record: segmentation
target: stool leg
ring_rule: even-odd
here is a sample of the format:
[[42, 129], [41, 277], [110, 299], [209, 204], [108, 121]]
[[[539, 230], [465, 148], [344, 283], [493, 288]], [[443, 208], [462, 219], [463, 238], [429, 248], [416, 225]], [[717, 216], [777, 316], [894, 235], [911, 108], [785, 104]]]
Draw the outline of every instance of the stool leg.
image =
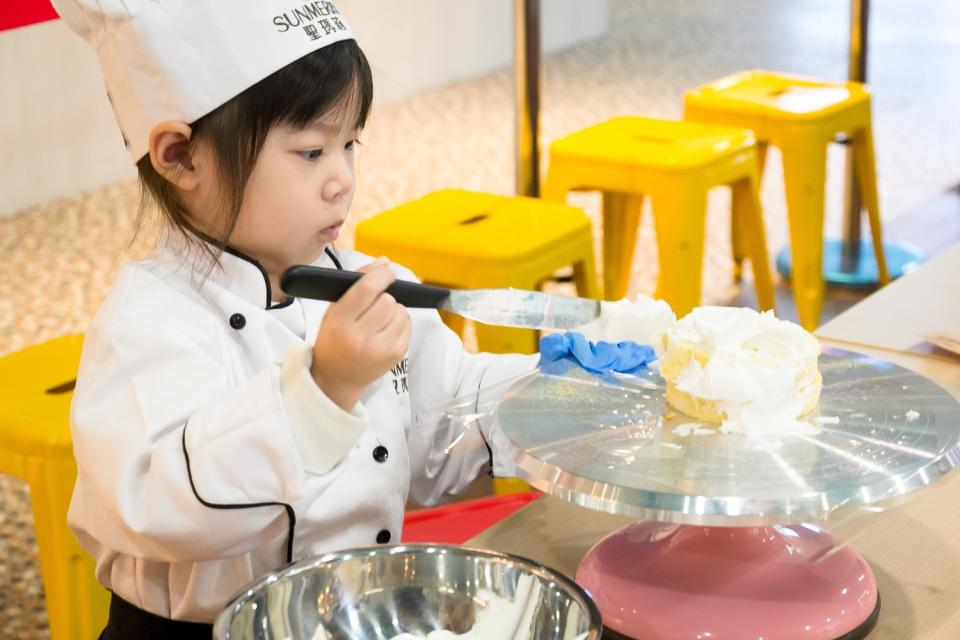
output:
[[[744, 230], [739, 213], [745, 206], [750, 206], [750, 202], [744, 203], [738, 202], [737, 197], [749, 196], [748, 192], [734, 190], [732, 194], [731, 239], [734, 268], [734, 280], [738, 283], [742, 281], [742, 263], [751, 240], [743, 235], [750, 232]], [[757, 175], [756, 179], [758, 192], [761, 184], [767, 155], [768, 143], [758, 141], [756, 145], [757, 165]]]
[[607, 300], [618, 300], [624, 298], [628, 291], [632, 265], [643, 200], [643, 195], [637, 194], [603, 192], [603, 292]]
[[805, 131], [801, 131], [784, 140], [781, 146], [790, 235], [792, 267], [791, 277], [800, 324], [809, 331], [813, 331], [818, 325], [823, 304], [824, 284], [822, 277], [823, 257], [823, 228], [825, 197], [826, 159], [826, 142]]
[[29, 461], [28, 474], [46, 606], [52, 640], [84, 640], [97, 637], [106, 623], [109, 604], [109, 592], [95, 581], [95, 562], [80, 547], [68, 526], [66, 516], [76, 477], [76, 467], [73, 462], [41, 461], [33, 459]]
[[705, 236], [705, 219], [707, 203], [707, 192], [699, 185], [678, 181], [670, 184], [664, 184], [652, 194], [654, 219], [659, 255], [659, 273], [655, 297], [664, 299], [670, 304], [679, 319], [699, 304]]
[[541, 197], [545, 200], [556, 202], [565, 202], [567, 194], [577, 186], [568, 179], [567, 172], [560, 162], [551, 162], [548, 166], [547, 174], [541, 189]]
[[880, 285], [884, 285], [890, 283], [890, 278], [884, 252], [877, 186], [872, 125], [868, 125], [853, 135], [853, 151], [860, 181], [859, 185], [864, 205], [867, 210], [877, 265]]
[[593, 240], [592, 235], [584, 242], [583, 248], [579, 253], [583, 258], [573, 264], [573, 271], [574, 281], [578, 296], [596, 299], [601, 299], [603, 294], [597, 274], [593, 248]]
[[746, 212], [751, 206], [750, 200], [752, 196], [747, 189], [739, 189], [732, 185], [731, 194], [731, 223], [730, 227], [734, 280], [738, 283], [742, 282], [743, 261], [747, 254], [747, 248], [750, 244], [749, 231], [749, 224], [742, 219]]
[[758, 171], [757, 175], [758, 191], [762, 186], [762, 181], [764, 173], [769, 142], [764, 141], [757, 141], [756, 145], [757, 161]]
[[531, 486], [522, 480], [515, 478], [492, 478], [493, 493], [498, 496], [529, 492], [531, 490]]
[[743, 239], [747, 244], [754, 275], [754, 282], [758, 306], [762, 310], [775, 309], [775, 296], [768, 255], [762, 210], [756, 179], [752, 177], [738, 181], [732, 185], [733, 199], [735, 209], [732, 217], [741, 220]]

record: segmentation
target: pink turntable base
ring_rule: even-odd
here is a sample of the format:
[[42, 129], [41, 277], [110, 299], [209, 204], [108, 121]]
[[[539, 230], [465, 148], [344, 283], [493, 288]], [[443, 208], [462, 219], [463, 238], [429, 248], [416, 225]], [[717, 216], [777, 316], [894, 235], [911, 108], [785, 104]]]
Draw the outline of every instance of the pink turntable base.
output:
[[876, 580], [865, 559], [849, 547], [836, 547], [831, 535], [811, 525], [764, 527], [710, 527], [668, 524], [648, 521], [630, 525], [605, 537], [586, 554], [577, 572], [577, 582], [589, 591], [603, 614], [604, 627], [636, 640], [832, 640], [863, 637], [874, 625], [879, 608]]

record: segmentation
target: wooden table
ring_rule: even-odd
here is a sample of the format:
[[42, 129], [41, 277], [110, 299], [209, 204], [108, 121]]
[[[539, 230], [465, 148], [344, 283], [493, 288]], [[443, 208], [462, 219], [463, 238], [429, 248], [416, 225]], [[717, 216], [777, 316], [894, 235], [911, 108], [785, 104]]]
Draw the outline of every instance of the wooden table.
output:
[[[854, 546], [870, 563], [877, 577], [882, 603], [880, 619], [869, 640], [955, 640], [960, 637], [960, 473], [953, 472], [911, 495], [905, 503], [874, 515], [857, 515], [826, 524], [831, 533]], [[878, 292], [824, 326], [818, 333], [824, 345], [854, 350], [898, 364], [932, 379], [960, 399], [960, 360], [947, 353], [915, 353], [926, 331], [960, 329], [960, 287], [954, 274], [960, 274], [960, 244], [912, 274]], [[466, 543], [470, 546], [491, 549], [531, 558], [573, 577], [581, 557], [601, 537], [633, 521], [629, 518], [591, 511], [546, 495]]]
[[950, 333], [960, 336], [960, 243], [946, 250], [912, 273], [883, 288], [824, 325], [815, 333], [823, 342], [843, 342], [849, 348], [871, 347], [887, 351], [911, 353], [953, 359], [950, 354], [939, 351], [925, 340], [924, 335], [939, 333]]

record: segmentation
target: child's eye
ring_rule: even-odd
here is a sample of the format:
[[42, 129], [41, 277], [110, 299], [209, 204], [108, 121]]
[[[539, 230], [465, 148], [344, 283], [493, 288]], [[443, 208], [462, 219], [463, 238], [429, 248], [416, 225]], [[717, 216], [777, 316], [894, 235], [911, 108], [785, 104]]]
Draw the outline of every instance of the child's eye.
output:
[[354, 149], [355, 145], [359, 145], [360, 144], [359, 140], [354, 139], [356, 140], [352, 140], [345, 145], [345, 149], [349, 151]]
[[314, 149], [305, 151], [298, 152], [303, 158], [309, 161], [317, 160], [322, 154], [322, 148], [318, 149]]

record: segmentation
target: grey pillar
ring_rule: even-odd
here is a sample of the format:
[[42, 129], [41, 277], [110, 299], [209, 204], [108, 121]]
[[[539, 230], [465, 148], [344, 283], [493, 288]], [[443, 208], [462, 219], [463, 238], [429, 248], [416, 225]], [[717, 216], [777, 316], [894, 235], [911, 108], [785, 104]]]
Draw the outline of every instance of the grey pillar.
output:
[[516, 190], [519, 195], [539, 196], [539, 151], [538, 132], [540, 88], [540, 0], [515, 0], [514, 19], [514, 48], [516, 133], [515, 137], [516, 153]]
[[[860, 257], [861, 241], [861, 196], [858, 186], [858, 174], [854, 160], [852, 145], [848, 143], [846, 151], [846, 163], [844, 197], [843, 235], [841, 253], [841, 271], [849, 273], [856, 272]], [[850, 81], [866, 82], [867, 68], [869, 0], [851, 0], [851, 12], [849, 48], [848, 77]]]

